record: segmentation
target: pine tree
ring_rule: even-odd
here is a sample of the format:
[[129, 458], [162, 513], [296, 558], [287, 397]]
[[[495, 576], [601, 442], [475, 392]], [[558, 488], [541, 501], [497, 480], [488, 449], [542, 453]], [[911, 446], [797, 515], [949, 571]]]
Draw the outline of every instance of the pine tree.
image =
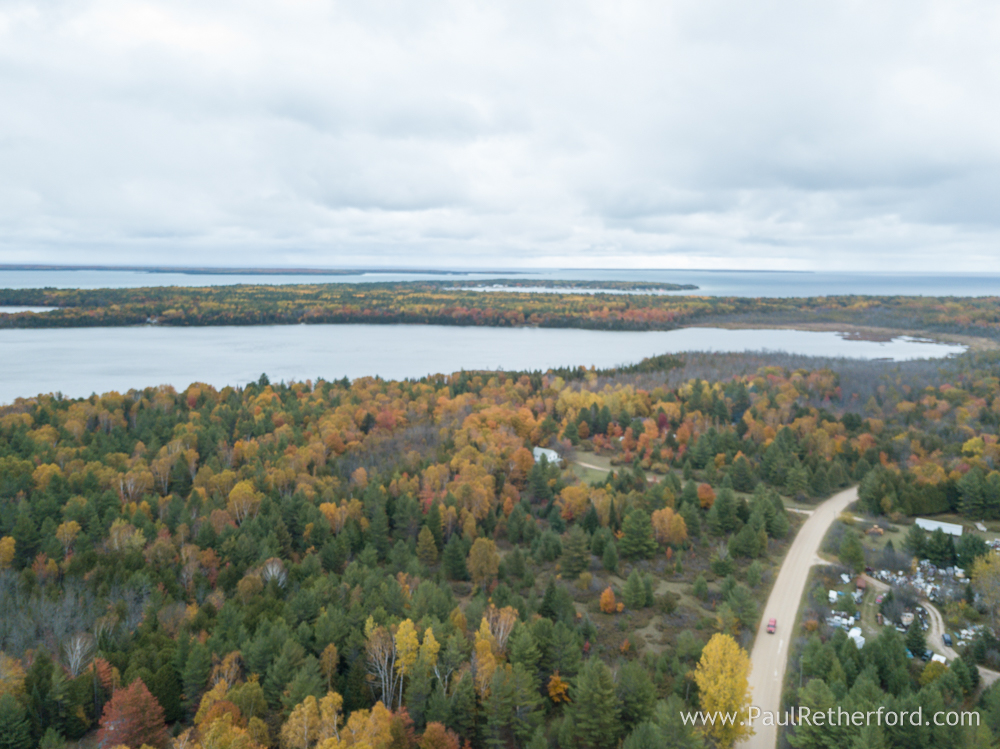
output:
[[376, 501], [370, 511], [370, 524], [365, 533], [365, 541], [376, 549], [379, 561], [384, 561], [390, 549], [389, 524], [384, 503], [380, 501]]
[[465, 545], [459, 537], [457, 533], [454, 533], [445, 547], [443, 558], [443, 565], [445, 573], [449, 579], [459, 581], [468, 579], [468, 572], [466, 564], [466, 558]]
[[657, 545], [653, 536], [652, 524], [649, 515], [641, 509], [634, 509], [625, 519], [623, 526], [623, 536], [621, 540], [621, 551], [624, 556], [631, 559], [642, 558], [652, 558], [657, 550]]
[[741, 455], [732, 463], [732, 476], [733, 488], [741, 492], [750, 492], [754, 490], [755, 482], [752, 469], [749, 462], [745, 456]]
[[8, 692], [0, 696], [0, 749], [32, 749], [34, 743], [31, 737], [29, 723], [24, 708], [17, 700], [12, 693]]
[[619, 559], [616, 546], [613, 540], [607, 540], [602, 556], [602, 565], [605, 570], [612, 573], [616, 572], [619, 563]]
[[839, 551], [839, 558], [842, 564], [848, 567], [856, 574], [862, 572], [865, 567], [864, 549], [857, 534], [850, 530], [844, 537], [841, 543]]
[[929, 538], [926, 543], [925, 550], [927, 558], [934, 564], [939, 567], [946, 567], [950, 566], [954, 563], [955, 555], [955, 549], [952, 537], [944, 532], [941, 528], [937, 528], [931, 533]]
[[925, 532], [918, 525], [914, 524], [907, 533], [903, 541], [903, 548], [909, 553], [918, 558], [925, 558], [925, 545], [926, 541]]
[[534, 638], [528, 626], [522, 623], [518, 623], [510, 639], [509, 658], [511, 664], [523, 666], [526, 672], [533, 677], [536, 690], [538, 687], [538, 671], [541, 655]]
[[636, 610], [644, 608], [646, 599], [645, 590], [641, 576], [637, 568], [634, 568], [627, 579], [623, 594], [624, 603], [629, 609]]
[[181, 688], [181, 683], [176, 671], [171, 663], [165, 663], [154, 675], [150, 691], [164, 709], [164, 720], [170, 723], [183, 719], [183, 707], [180, 700]]
[[195, 643], [191, 648], [183, 670], [182, 679], [184, 694], [184, 708], [193, 716], [197, 708], [211, 672], [211, 652], [207, 646], [201, 643]]
[[700, 536], [701, 532], [701, 524], [699, 512], [695, 503], [686, 503], [681, 506], [680, 513], [685, 522], [688, 535], [691, 538], [696, 538]]
[[432, 534], [436, 545], [439, 550], [442, 548], [443, 536], [441, 521], [440, 503], [436, 501], [432, 501], [430, 508], [426, 515], [424, 523]]
[[569, 717], [574, 746], [584, 749], [603, 749], [610, 746], [614, 746], [621, 728], [619, 721], [620, 709], [614, 690], [614, 684], [610, 668], [600, 660], [595, 658], [588, 660], [581, 671], [571, 692], [571, 703]]
[[911, 651], [912, 654], [919, 657], [923, 654], [926, 649], [926, 639], [922, 628], [919, 619], [915, 618], [908, 630], [905, 639], [907, 648]]
[[568, 579], [575, 579], [585, 570], [589, 567], [590, 561], [589, 541], [585, 532], [578, 526], [574, 525], [563, 538], [562, 545], [562, 554], [560, 565], [563, 576]]
[[829, 492], [828, 475], [825, 467], [821, 464], [813, 474], [810, 481], [810, 492], [814, 498], [825, 497]]
[[656, 702], [656, 688], [648, 671], [640, 661], [628, 661], [620, 667], [615, 677], [615, 694], [621, 706], [621, 721], [625, 730], [630, 730], [638, 724], [648, 719], [652, 715]]

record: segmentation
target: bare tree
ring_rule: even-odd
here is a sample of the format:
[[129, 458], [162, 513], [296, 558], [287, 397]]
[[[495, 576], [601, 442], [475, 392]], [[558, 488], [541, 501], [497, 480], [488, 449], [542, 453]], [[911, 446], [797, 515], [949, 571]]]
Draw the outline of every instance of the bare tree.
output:
[[94, 652], [95, 638], [88, 633], [76, 633], [63, 643], [63, 652], [66, 664], [72, 678], [79, 676], [90, 662]]

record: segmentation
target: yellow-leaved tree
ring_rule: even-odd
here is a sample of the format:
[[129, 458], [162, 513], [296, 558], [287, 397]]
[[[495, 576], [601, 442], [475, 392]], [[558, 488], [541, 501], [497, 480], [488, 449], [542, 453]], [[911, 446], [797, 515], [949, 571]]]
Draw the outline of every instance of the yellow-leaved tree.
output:
[[972, 571], [972, 584], [975, 591], [980, 594], [982, 602], [988, 610], [996, 628], [1000, 614], [1000, 554], [995, 551], [976, 559]]
[[[738, 713], [743, 716], [750, 704], [750, 691], [748, 681], [751, 665], [747, 652], [729, 635], [717, 633], [709, 641], [704, 648], [694, 675], [695, 681], [699, 688], [702, 711], [706, 713]], [[754, 734], [748, 721], [742, 721], [738, 718], [728, 724], [720, 721], [704, 726], [705, 732], [713, 737], [718, 747], [727, 749], [737, 741]]]
[[0, 570], [10, 567], [14, 559], [16, 544], [14, 537], [6, 536], [0, 539]]

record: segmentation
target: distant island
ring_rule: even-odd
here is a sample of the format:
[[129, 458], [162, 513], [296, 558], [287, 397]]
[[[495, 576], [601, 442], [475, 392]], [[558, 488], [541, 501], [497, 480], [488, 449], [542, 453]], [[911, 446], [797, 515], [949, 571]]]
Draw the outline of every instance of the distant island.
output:
[[731, 327], [790, 327], [845, 330], [864, 335], [933, 335], [981, 348], [996, 348], [1000, 337], [1000, 299], [993, 297], [836, 296], [799, 298], [766, 298], [669, 295], [658, 292], [689, 288], [681, 285], [619, 281], [546, 281], [527, 284], [522, 280], [500, 279], [458, 288], [453, 281], [436, 280], [397, 282], [302, 284], [238, 284], [222, 286], [95, 289], [0, 289], [0, 307], [52, 307], [51, 312], [0, 311], [0, 328], [51, 328], [149, 325], [182, 326], [322, 324], [426, 324], [472, 326], [577, 328], [599, 330], [647, 331], [709, 325]]

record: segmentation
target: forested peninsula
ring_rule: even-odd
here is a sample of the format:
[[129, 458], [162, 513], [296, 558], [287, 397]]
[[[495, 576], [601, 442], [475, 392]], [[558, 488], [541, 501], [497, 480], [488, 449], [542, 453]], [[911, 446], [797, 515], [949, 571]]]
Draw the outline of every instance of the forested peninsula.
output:
[[[74, 399], [43, 395], [0, 408], [0, 736], [11, 749], [81, 745], [256, 749], [443, 749], [500, 747], [626, 749], [729, 747], [741, 734], [722, 725], [693, 728], [682, 721], [681, 710], [739, 709], [760, 608], [803, 513], [794, 511], [857, 481], [863, 520], [840, 524], [833, 578], [872, 566], [906, 570], [913, 556], [973, 570], [973, 585], [946, 599], [948, 621], [971, 627], [997, 614], [998, 560], [978, 534], [925, 536], [914, 525], [897, 547], [862, 530], [878, 527], [894, 538], [915, 514], [949, 512], [960, 523], [1000, 520], [1000, 356], [968, 355], [937, 364], [840, 363], [804, 369], [781, 355], [759, 366], [756, 356], [693, 355], [655, 359], [623, 371], [463, 372], [414, 380], [258, 382], [242, 387], [151, 387]], [[1000, 691], [978, 693], [979, 665], [1000, 663], [1000, 643], [984, 631], [948, 667], [905, 657], [923, 634], [879, 626], [862, 650], [829, 620], [824, 582], [804, 605], [803, 636], [793, 639], [787, 703], [819, 710], [839, 699], [852, 710], [970, 710], [984, 717], [981, 726], [841, 728], [838, 746], [988, 747], [1000, 732]], [[795, 749], [829, 747], [822, 734], [797, 727], [790, 736]], [[878, 600], [884, 617], [896, 616], [907, 600], [903, 589]]]
[[0, 306], [48, 306], [58, 308], [48, 312], [0, 313], [0, 328], [123, 326], [149, 324], [177, 326], [351, 323], [567, 327], [607, 330], [666, 330], [692, 325], [751, 325], [836, 324], [1000, 339], [1000, 297], [961, 298], [885, 296], [838, 296], [802, 298], [715, 297], [665, 294], [682, 288], [666, 284], [546, 281], [551, 293], [516, 289], [532, 285], [517, 279], [484, 285], [458, 288], [451, 281], [357, 284], [253, 285], [111, 289], [0, 289]]

